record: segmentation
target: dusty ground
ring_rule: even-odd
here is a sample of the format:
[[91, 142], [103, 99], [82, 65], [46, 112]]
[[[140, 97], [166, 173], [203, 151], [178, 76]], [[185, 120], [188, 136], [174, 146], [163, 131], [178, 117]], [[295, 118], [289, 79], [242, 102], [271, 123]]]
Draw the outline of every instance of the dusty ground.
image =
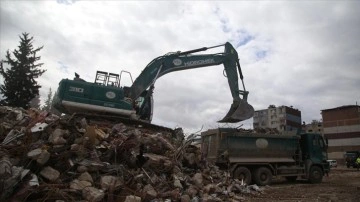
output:
[[360, 201], [360, 172], [353, 168], [349, 169], [345, 167], [340, 166], [337, 168], [332, 168], [328, 177], [324, 176], [322, 184], [311, 184], [305, 181], [298, 180], [298, 181], [294, 183], [290, 183], [283, 179], [274, 179], [273, 183], [270, 186], [264, 187], [264, 194], [253, 196], [247, 196], [245, 201], [287, 201], [291, 202], [295, 201], [306, 202], [318, 201], [323, 202], [323, 201], [356, 202]]

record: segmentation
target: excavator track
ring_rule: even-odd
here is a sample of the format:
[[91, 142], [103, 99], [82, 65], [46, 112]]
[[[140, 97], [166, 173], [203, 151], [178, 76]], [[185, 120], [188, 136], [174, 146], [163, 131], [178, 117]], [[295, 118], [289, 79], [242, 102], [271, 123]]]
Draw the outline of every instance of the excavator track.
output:
[[166, 127], [153, 124], [144, 121], [138, 120], [136, 120], [120, 116], [111, 115], [105, 114], [85, 113], [73, 113], [68, 120], [68, 122], [70, 122], [77, 118], [85, 118], [88, 122], [93, 123], [91, 122], [98, 123], [109, 124], [113, 124], [122, 123], [128, 126], [132, 126], [136, 128], [144, 128], [161, 132], [167, 132], [174, 133], [175, 131], [174, 129], [168, 128]]

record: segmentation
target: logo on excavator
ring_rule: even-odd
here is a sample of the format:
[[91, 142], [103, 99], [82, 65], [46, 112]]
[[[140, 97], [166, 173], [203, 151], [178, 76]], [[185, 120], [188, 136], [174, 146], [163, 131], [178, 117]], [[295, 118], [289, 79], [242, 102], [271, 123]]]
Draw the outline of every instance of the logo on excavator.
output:
[[182, 64], [182, 60], [180, 59], [174, 59], [173, 62], [174, 65], [178, 66]]
[[189, 66], [202, 65], [216, 62], [213, 60], [215, 59], [206, 59], [202, 60], [190, 61], [184, 63], [185, 66]]
[[116, 96], [117, 95], [113, 92], [111, 91], [107, 91], [109, 92], [106, 92], [106, 97], [110, 99], [114, 99]]

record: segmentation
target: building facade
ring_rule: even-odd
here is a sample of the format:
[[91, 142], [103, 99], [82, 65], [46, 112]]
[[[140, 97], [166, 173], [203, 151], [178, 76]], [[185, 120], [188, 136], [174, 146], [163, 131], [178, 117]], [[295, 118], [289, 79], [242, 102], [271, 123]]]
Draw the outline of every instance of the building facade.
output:
[[303, 123], [302, 130], [303, 131], [307, 133], [318, 133], [323, 135], [324, 134], [323, 129], [323, 125], [321, 121], [313, 120], [312, 123], [308, 124]]
[[276, 107], [275, 105], [270, 105], [267, 109], [259, 110], [255, 111], [253, 119], [253, 125], [254, 129], [269, 128], [271, 128], [276, 129], [281, 132], [286, 131], [296, 131], [301, 130], [301, 111], [298, 110], [291, 107], [283, 106]]
[[348, 105], [335, 108], [322, 110], [321, 114], [322, 114], [323, 121], [324, 135], [328, 140], [328, 158], [335, 159], [341, 162], [345, 161], [343, 156], [346, 151], [360, 151], [360, 106], [356, 105]]

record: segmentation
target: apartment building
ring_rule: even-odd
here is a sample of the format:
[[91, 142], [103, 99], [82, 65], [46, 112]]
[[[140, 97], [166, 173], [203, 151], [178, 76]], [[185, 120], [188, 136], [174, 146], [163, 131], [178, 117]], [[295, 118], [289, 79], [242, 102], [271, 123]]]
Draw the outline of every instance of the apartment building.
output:
[[343, 162], [344, 158], [343, 156], [346, 151], [360, 151], [360, 106], [356, 105], [348, 105], [329, 109], [325, 109], [321, 112], [323, 120], [324, 135], [328, 140], [329, 145], [328, 152], [328, 157]]
[[323, 129], [323, 125], [321, 121], [314, 120], [309, 124], [305, 124], [303, 121], [302, 130], [303, 132], [310, 133], [317, 133], [324, 134]]
[[253, 119], [253, 125], [254, 129], [261, 128], [272, 128], [276, 129], [281, 132], [286, 131], [296, 131], [301, 130], [301, 111], [292, 107], [282, 106], [277, 107], [274, 105], [270, 105], [267, 109], [259, 110], [255, 111]]

